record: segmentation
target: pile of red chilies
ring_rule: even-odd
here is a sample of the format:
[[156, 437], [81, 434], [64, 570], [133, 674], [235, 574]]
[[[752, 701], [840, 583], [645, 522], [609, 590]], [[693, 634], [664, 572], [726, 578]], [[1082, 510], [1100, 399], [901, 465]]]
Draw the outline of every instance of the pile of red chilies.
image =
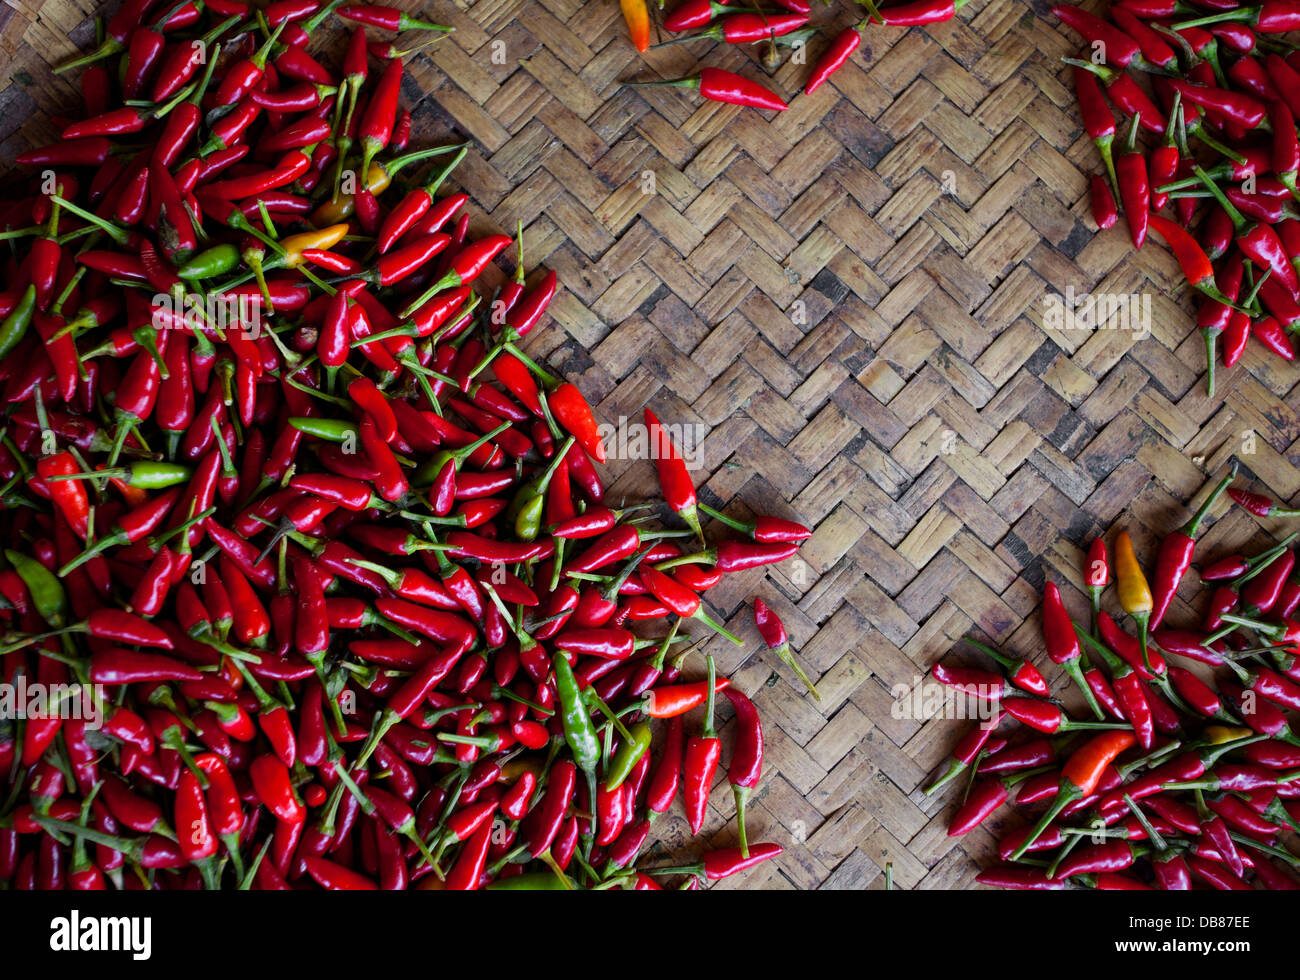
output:
[[[1229, 0], [1116, 0], [1106, 21], [1074, 6], [1055, 7], [1055, 15], [1090, 45], [1086, 59], [1069, 59], [1084, 126], [1102, 156], [1106, 171], [1091, 178], [1092, 215], [1099, 228], [1113, 227], [1122, 208], [1135, 248], [1141, 248], [1149, 230], [1165, 240], [1190, 284], [1199, 292], [1197, 322], [1205, 340], [1208, 394], [1213, 395], [1219, 337], [1226, 366], [1236, 365], [1251, 337], [1288, 362], [1296, 357], [1292, 334], [1300, 328], [1300, 217], [1296, 206], [1300, 151], [1295, 120], [1300, 111], [1300, 52], [1282, 35], [1300, 28], [1300, 1], [1270, 0], [1256, 6]], [[1151, 133], [1149, 149], [1139, 145], [1139, 132]], [[1120, 109], [1122, 129], [1118, 129], [1110, 106]], [[1201, 198], [1209, 206], [1198, 215]]]
[[[437, 195], [465, 146], [405, 152], [411, 117], [398, 108], [403, 53], [363, 28], [445, 30], [384, 6], [281, 0], [259, 10], [239, 0], [127, 0], [84, 60], [82, 118], [59, 120], [60, 138], [19, 158], [41, 172], [1, 209], [8, 253], [0, 302], [2, 536], [0, 682], [52, 692], [93, 685], [89, 703], [70, 697], [0, 726], [0, 888], [186, 888], [659, 888], [676, 874], [693, 883], [726, 877], [782, 852], [743, 836], [744, 800], [761, 776], [762, 734], [755, 707], [723, 679], [681, 679], [688, 619], [730, 636], [707, 615], [701, 596], [723, 576], [789, 558], [810, 531], [785, 519], [737, 520], [698, 503], [684, 459], [654, 415], [644, 414], [661, 483], [678, 529], [655, 527], [650, 503], [611, 508], [596, 469], [606, 452], [584, 396], [520, 350], [556, 291], [553, 271], [528, 286], [522, 265], [481, 309], [473, 285], [511, 238], [470, 238], [465, 194]], [[642, 856], [653, 820], [681, 796], [692, 833], [701, 831], [722, 748], [713, 718], [715, 690], [735, 705], [734, 748], [727, 770], [742, 824], [739, 847], [710, 850], [693, 866], [646, 866]], [[323, 66], [304, 45], [332, 13], [353, 30], [340, 70]], [[794, 664], [780, 620], [758, 600], [758, 629], [785, 662]], [[704, 543], [699, 509], [748, 538]], [[239, 315], [221, 323], [209, 301], [240, 299]], [[686, 732], [683, 715], [701, 707], [703, 728]], [[406, 182], [430, 158], [434, 174]]]
[[[1300, 574], [1291, 545], [1296, 533], [1256, 556], [1229, 555], [1199, 568], [1210, 599], [1198, 628], [1171, 628], [1162, 622], [1190, 568], [1199, 526], [1235, 475], [1235, 466], [1186, 525], [1159, 543], [1153, 587], [1148, 585], [1126, 531], [1116, 535], [1113, 567], [1101, 537], [1090, 545], [1084, 579], [1094, 607], [1090, 631], [1074, 625], [1054, 582], [1046, 586], [1041, 622], [1046, 653], [1081, 688], [1090, 713], [1074, 719], [1049, 694], [1048, 684], [1033, 665], [972, 640], [968, 642], [996, 659], [1003, 672], [937, 663], [931, 676], [971, 696], [989, 700], [990, 717], [958, 742], [946, 772], [925, 791], [929, 794], [965, 773], [966, 790], [949, 826], [951, 837], [971, 832], [1010, 798], [1031, 822], [1001, 835], [997, 850], [1005, 865], [981, 871], [978, 882], [1010, 889], [1057, 890], [1076, 885], [1106, 890], [1300, 888], [1300, 857], [1287, 848], [1284, 836], [1300, 828], [1300, 734], [1291, 727], [1289, 712], [1300, 712], [1300, 621], [1291, 618], [1300, 607]], [[1237, 503], [1262, 517], [1296, 516], [1262, 495], [1228, 490]], [[1101, 607], [1102, 596], [1113, 580], [1122, 611], [1138, 626], [1136, 637]], [[1194, 670], [1170, 662], [1173, 655], [1201, 665]]]

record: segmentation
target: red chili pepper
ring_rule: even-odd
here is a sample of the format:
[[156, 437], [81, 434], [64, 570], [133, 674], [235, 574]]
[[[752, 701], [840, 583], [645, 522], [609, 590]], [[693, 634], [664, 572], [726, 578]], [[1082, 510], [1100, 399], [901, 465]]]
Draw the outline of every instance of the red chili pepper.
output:
[[1148, 662], [1144, 662], [1140, 642], [1120, 627], [1105, 611], [1099, 614], [1098, 623], [1101, 640], [1127, 664], [1135, 670], [1140, 678], [1147, 680], [1165, 673], [1166, 665], [1162, 657], [1148, 648], [1147, 655]]
[[1250, 333], [1250, 319], [1248, 315], [1234, 310], [1224, 334], [1224, 364], [1230, 367], [1236, 364], [1244, 352]]
[[1282, 102], [1276, 101], [1270, 104], [1269, 117], [1273, 130], [1272, 153], [1270, 162], [1277, 177], [1291, 193], [1295, 193], [1297, 174], [1300, 169], [1300, 142], [1297, 141], [1294, 118], [1291, 110]]
[[975, 829], [1007, 800], [1010, 788], [1030, 775], [1031, 771], [1010, 777], [976, 780], [969, 793], [951, 819], [947, 833], [951, 837], [966, 835]]
[[1176, 851], [1170, 850], [1152, 858], [1152, 869], [1156, 874], [1156, 883], [1168, 892], [1190, 892], [1192, 885], [1192, 875], [1191, 868], [1187, 866], [1187, 859]]
[[804, 93], [810, 95], [844, 65], [861, 44], [861, 36], [858, 26], [854, 25], [845, 29], [835, 36], [826, 50], [814, 66], [805, 85]]
[[706, 38], [711, 38], [733, 44], [752, 43], [787, 34], [807, 23], [807, 14], [793, 13], [785, 14], [735, 13], [725, 17], [699, 34], [686, 38], [680, 38], [657, 46], [659, 47]]
[[534, 858], [545, 852], [551, 845], [560, 829], [568, 807], [574, 796], [576, 785], [576, 767], [569, 759], [558, 761], [552, 768], [545, 792], [539, 805], [533, 807], [524, 823], [524, 834], [531, 854]]
[[[648, 408], [643, 411], [651, 443], [651, 450], [659, 476], [660, 486], [669, 505], [696, 533], [703, 541], [703, 536], [696, 510], [696, 493], [685, 462], [655, 415]], [[603, 448], [600, 454], [593, 453], [599, 461], [603, 461]]]
[[1300, 516], [1300, 510], [1291, 510], [1283, 508], [1273, 500], [1267, 496], [1233, 488], [1227, 491], [1229, 496], [1240, 506], [1256, 516], [1263, 517], [1281, 517]]
[[663, 25], [665, 30], [675, 33], [704, 26], [710, 22], [716, 15], [729, 12], [731, 8], [722, 3], [711, 0], [683, 0], [664, 18]]
[[728, 71], [716, 68], [703, 68], [700, 75], [666, 82], [637, 83], [644, 85], [664, 85], [697, 89], [705, 99], [736, 105], [778, 111], [788, 108], [785, 102], [777, 95], [760, 84]]
[[931, 675], [939, 682], [962, 692], [987, 700], [999, 700], [1007, 690], [1007, 684], [1000, 675], [988, 671], [954, 666], [945, 666], [942, 662], [932, 665]]
[[1157, 557], [1153, 595], [1154, 603], [1150, 622], [1153, 629], [1158, 627], [1191, 563], [1195, 544], [1195, 536], [1203, 520], [1235, 477], [1238, 469], [1234, 465], [1201, 505], [1189, 521], [1178, 531], [1166, 536], [1163, 540]]
[[927, 796], [937, 791], [974, 763], [985, 749], [1002, 715], [1000, 708], [991, 718], [979, 725], [960, 740], [954, 749], [947, 771], [928, 786], [924, 791]]
[[755, 543], [726, 541], [706, 550], [668, 560], [658, 564], [661, 571], [677, 565], [710, 563], [724, 573], [742, 571], [785, 560], [797, 552], [797, 543]]
[[878, 10], [868, 4], [871, 20], [892, 26], [919, 26], [952, 20], [967, 0], [909, 0], [911, 1]]
[[398, 8], [375, 4], [349, 4], [338, 8], [337, 13], [342, 18], [370, 26], [392, 31], [407, 30], [423, 30], [448, 31], [448, 28], [410, 17], [403, 11]]
[[704, 874], [709, 880], [719, 880], [749, 869], [762, 862], [780, 855], [783, 851], [782, 846], [772, 843], [761, 843], [753, 846], [748, 856], [740, 854], [738, 849], [723, 849], [705, 853], [702, 863]]
[[99, 116], [75, 123], [64, 128], [60, 137], [64, 140], [78, 140], [92, 137], [128, 135], [143, 130], [152, 117], [152, 112], [130, 107], [110, 110]]
[[304, 858], [306, 869], [313, 879], [323, 888], [330, 890], [378, 890], [372, 879], [339, 863], [319, 857], [309, 855]]
[[502, 352], [492, 362], [493, 372], [498, 381], [509, 391], [531, 412], [541, 418], [544, 414], [541, 404], [538, 389], [530, 373], [523, 363], [508, 352]]
[[1092, 204], [1093, 219], [1099, 229], [1104, 230], [1114, 226], [1118, 220], [1118, 210], [1109, 185], [1102, 175], [1094, 174], [1090, 179], [1090, 196]]
[[1045, 870], [1030, 868], [986, 868], [975, 877], [977, 882], [995, 887], [1016, 890], [1065, 890], [1068, 883], [1061, 879], [1048, 877]]
[[108, 159], [112, 151], [112, 143], [105, 137], [90, 137], [82, 139], [63, 139], [56, 143], [23, 152], [14, 159], [16, 163], [26, 166], [51, 166], [55, 167], [72, 166], [98, 167], [103, 165]]
[[253, 759], [249, 767], [249, 776], [258, 797], [279, 819], [288, 823], [302, 823], [306, 818], [306, 811], [296, 794], [291, 781], [289, 770], [281, 760], [273, 755], [262, 755]]
[[1240, 592], [1245, 614], [1258, 615], [1270, 612], [1277, 602], [1283, 588], [1296, 563], [1294, 552], [1285, 549], [1279, 556], [1265, 566], [1258, 574], [1246, 581]]
[[1300, 890], [1300, 883], [1289, 874], [1280, 870], [1268, 861], [1261, 858], [1254, 861], [1254, 869], [1257, 877], [1268, 890]]
[[559, 648], [581, 656], [590, 656], [616, 660], [628, 660], [635, 651], [636, 637], [626, 630], [614, 628], [593, 628], [587, 629], [563, 631], [554, 637], [553, 642]]
[[736, 800], [738, 831], [742, 856], [747, 858], [749, 854], [745, 821], [745, 808], [749, 795], [757, 785], [761, 775], [763, 755], [763, 736], [758, 713], [751, 701], [741, 693], [729, 688], [724, 691], [737, 713], [737, 730], [735, 747], [727, 773]]
[[[527, 292], [507, 310], [505, 319], [506, 329], [502, 331], [504, 339], [514, 341], [526, 336], [538, 323], [555, 294], [559, 280], [553, 269], [548, 271], [541, 282], [533, 289]], [[497, 328], [494, 322], [491, 327]]]
[[1052, 9], [1058, 19], [1079, 34], [1090, 44], [1100, 44], [1107, 62], [1122, 69], [1133, 63], [1147, 71], [1147, 65], [1138, 43], [1122, 30], [1077, 7], [1057, 6]]
[[395, 122], [403, 68], [401, 60], [394, 60], [387, 64], [360, 118], [358, 133], [363, 149], [362, 173], [368, 172], [373, 157], [389, 143]]
[[1108, 13], [1117, 27], [1139, 45], [1142, 58], [1146, 63], [1175, 72], [1178, 68], [1177, 58], [1173, 49], [1167, 41], [1165, 36], [1150, 27], [1129, 11], [1121, 7], [1117, 6]]
[[173, 680], [199, 680], [202, 676], [197, 670], [168, 656], [146, 653], [119, 648], [111, 648], [96, 652], [91, 656], [90, 677], [93, 682], [112, 686], [141, 682]]
[[1105, 674], [1095, 667], [1089, 667], [1083, 674], [1083, 680], [1088, 681], [1088, 688], [1092, 688], [1092, 693], [1097, 695], [1097, 699], [1105, 709], [1107, 714], [1121, 721], [1125, 720], [1125, 711], [1119, 704], [1118, 698], [1115, 698], [1115, 692]]
[[[1265, 699], [1252, 698], [1253, 704], [1243, 700], [1246, 694], [1245, 690], [1238, 685], [1223, 681], [1218, 684], [1219, 692], [1227, 698], [1246, 725], [1255, 732], [1296, 745], [1296, 736], [1292, 734], [1290, 727], [1284, 714]], [[1253, 710], [1246, 711], [1244, 706], [1250, 706]]]
[[[651, 717], [662, 718], [672, 718], [684, 714], [705, 703], [708, 698], [708, 691], [706, 682], [694, 682], [654, 688], [647, 692], [644, 704], [646, 713]], [[713, 689], [719, 692], [729, 686], [729, 680], [725, 678], [718, 678]]]
[[62, 475], [79, 475], [80, 467], [67, 451], [40, 459], [36, 466], [37, 473], [49, 489], [50, 497], [72, 529], [82, 540], [86, 539], [88, 531], [89, 499], [82, 483], [74, 480], [51, 481], [51, 477]]
[[1217, 198], [1222, 209], [1226, 212], [1234, 227], [1237, 247], [1261, 269], [1270, 270], [1270, 276], [1260, 288], [1260, 294], [1268, 306], [1271, 284], [1273, 289], [1282, 288], [1285, 299], [1292, 300], [1300, 289], [1300, 281], [1282, 243], [1273, 227], [1266, 223], [1249, 224], [1237, 208], [1217, 187], [1203, 169], [1194, 166], [1194, 171], [1198, 177]]
[[694, 833], [698, 833], [703, 825], [708, 796], [721, 754], [721, 745], [713, 726], [713, 708], [714, 668], [713, 659], [708, 657], [709, 677], [705, 693], [706, 714], [701, 734], [687, 740], [683, 770], [683, 795], [688, 821]]
[[1265, 119], [1267, 107], [1253, 96], [1207, 85], [1200, 85], [1179, 79], [1172, 79], [1169, 84], [1182, 96], [1183, 100], [1219, 114], [1226, 120], [1246, 130], [1257, 128]]
[[1174, 253], [1189, 283], [1215, 301], [1230, 306], [1233, 300], [1228, 299], [1217, 286], [1210, 260], [1189, 234], [1177, 225], [1158, 215], [1150, 215], [1151, 228], [1164, 239]]
[[1134, 117], [1124, 149], [1115, 163], [1119, 191], [1134, 248], [1140, 248], [1145, 241], [1150, 213], [1150, 200], [1146, 158], [1136, 147], [1136, 132], [1139, 115]]
[[1123, 717], [1132, 727], [1138, 743], [1146, 752], [1154, 748], [1155, 730], [1152, 701], [1133, 666], [1111, 655], [1103, 648], [1099, 648], [1111, 673], [1112, 686]]
[[207, 805], [198, 778], [191, 772], [187, 770], [181, 773], [175, 804], [175, 823], [181, 851], [187, 861], [201, 865], [215, 854], [218, 848], [218, 843], [209, 823]]
[[1073, 853], [1058, 865], [1054, 877], [1064, 879], [1077, 874], [1090, 874], [1111, 873], [1131, 867], [1139, 854], [1128, 841], [1109, 841], [1104, 843], [1087, 846]]
[[438, 173], [436, 177], [424, 186], [410, 191], [381, 224], [377, 237], [381, 254], [389, 251], [396, 242], [424, 218], [419, 234], [424, 235], [435, 233], [453, 217], [468, 200], [468, 196], [462, 193], [453, 194], [434, 204], [434, 196], [441, 185], [468, 151], [463, 147]]
[[1212, 24], [1228, 22], [1238, 22], [1248, 24], [1261, 33], [1285, 33], [1300, 28], [1300, 11], [1291, 0], [1266, 0], [1262, 4], [1255, 6], [1239, 6], [1222, 13], [1212, 14], [1193, 20], [1186, 21], [1173, 25], [1178, 29], [1205, 24]]
[[1256, 741], [1241, 748], [1243, 756], [1251, 763], [1273, 769], [1292, 769], [1300, 766], [1300, 748], [1282, 743], [1271, 741]]
[[1277, 320], [1272, 317], [1264, 317], [1251, 322], [1251, 335], [1261, 342], [1263, 346], [1271, 352], [1288, 361], [1295, 358], [1295, 350], [1288, 334]]
[[1083, 676], [1080, 662], [1081, 652], [1073, 624], [1064, 606], [1057, 585], [1049, 582], [1044, 590], [1043, 621], [1044, 641], [1049, 658], [1067, 672], [1084, 694], [1097, 718], [1102, 718], [1102, 712]]

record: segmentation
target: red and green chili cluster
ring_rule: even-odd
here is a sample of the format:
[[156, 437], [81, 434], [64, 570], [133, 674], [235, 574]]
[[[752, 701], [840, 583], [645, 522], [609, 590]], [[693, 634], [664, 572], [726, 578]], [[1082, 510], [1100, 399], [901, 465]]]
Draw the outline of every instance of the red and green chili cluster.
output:
[[[367, 38], [365, 29], [447, 31], [386, 6], [288, 0], [257, 8], [240, 0], [127, 0], [81, 60], [83, 103], [54, 142], [21, 155], [20, 163], [55, 175], [45, 194], [16, 177], [17, 198], [0, 204], [7, 247], [0, 298], [0, 505], [0, 682], [87, 687], [99, 725], [60, 709], [0, 725], [0, 885], [18, 889], [653, 888], [723, 878], [781, 854], [779, 844], [749, 843], [744, 806], [761, 779], [763, 739], [756, 707], [723, 678], [681, 676], [688, 655], [714, 634], [740, 642], [708, 613], [705, 593], [726, 577], [790, 558], [811, 532], [792, 520], [727, 516], [699, 501], [682, 455], [652, 411], [645, 412], [664, 500], [611, 506], [597, 467], [607, 458], [594, 413], [579, 388], [548, 370], [524, 348], [557, 292], [555, 273], [497, 275], [510, 235], [471, 233], [466, 194], [442, 189], [468, 146], [407, 150], [411, 118], [399, 105], [405, 51]], [[648, 856], [651, 822], [681, 798], [691, 834], [702, 832], [725, 740], [740, 824], [736, 846], [709, 849], [695, 865], [669, 865]], [[340, 68], [326, 68], [305, 46], [331, 15], [352, 31]], [[758, 600], [758, 627], [787, 664], [795, 664], [778, 618]], [[738, 531], [743, 539], [706, 540], [701, 512]], [[734, 708], [725, 720], [714, 708], [719, 690]]]
[[[1191, 6], [1172, 0], [1115, 0], [1104, 19], [1072, 5], [1053, 8], [1057, 18], [1090, 45], [1087, 58], [1065, 60], [1074, 67], [1074, 85], [1084, 129], [1100, 151], [1105, 173], [1091, 177], [1092, 216], [1099, 229], [1114, 226], [1122, 210], [1135, 249], [1153, 232], [1171, 249], [1188, 283], [1199, 292], [1197, 322], [1205, 341], [1208, 394], [1213, 395], [1221, 338], [1223, 363], [1230, 368], [1240, 360], [1251, 337], [1283, 360], [1295, 360], [1294, 333], [1300, 329], [1300, 216], [1295, 205], [1300, 156], [1295, 117], [1300, 108], [1300, 53], [1284, 35], [1300, 27], [1300, 2], [1273, 0], [1254, 6], [1233, 0]], [[1122, 129], [1117, 127], [1112, 108], [1119, 111]]]
[[[1293, 619], [1300, 602], [1291, 535], [1253, 557], [1225, 556], [1192, 572], [1196, 532], [1236, 475], [1236, 466], [1210, 491], [1188, 523], [1157, 542], [1153, 583], [1149, 585], [1124, 531], [1117, 535], [1115, 576], [1118, 610], [1133, 618], [1142, 636], [1133, 636], [1100, 605], [1112, 577], [1106, 547], [1091, 546], [1081, 582], [1096, 599], [1091, 630], [1074, 625], [1056, 585], [1048, 582], [1042, 615], [1045, 652], [1078, 683], [1091, 710], [1081, 719], [1052, 697], [1045, 681], [1031, 665], [971, 640], [1000, 664], [1003, 672], [937, 663], [933, 678], [991, 703], [991, 717], [959, 740], [944, 772], [926, 790], [927, 795], [964, 776], [965, 788], [950, 823], [949, 835], [969, 834], [1010, 799], [1026, 819], [997, 825], [1000, 865], [980, 872], [978, 882], [1010, 889], [1057, 890], [1077, 885], [1100, 889], [1300, 889], [1300, 857], [1289, 848], [1290, 833], [1300, 827], [1300, 733], [1294, 732], [1288, 713], [1300, 711], [1300, 623]], [[1262, 517], [1291, 516], [1268, 497], [1235, 489], [1228, 491], [1241, 506]], [[1198, 625], [1174, 628], [1165, 624], [1166, 613], [1184, 620], [1195, 615], [1202, 608]], [[1169, 656], [1190, 660], [1191, 667], [1175, 665]]]

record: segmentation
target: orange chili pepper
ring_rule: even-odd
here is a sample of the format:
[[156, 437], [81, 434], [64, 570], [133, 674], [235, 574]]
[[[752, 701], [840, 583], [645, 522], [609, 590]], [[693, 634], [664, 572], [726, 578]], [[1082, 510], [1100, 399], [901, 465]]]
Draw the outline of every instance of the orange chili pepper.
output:
[[1135, 735], [1130, 729], [1104, 732], [1095, 736], [1074, 752], [1063, 768], [1058, 792], [1052, 804], [1012, 855], [1011, 860], [1018, 860], [1031, 846], [1062, 810], [1071, 803], [1094, 793], [1106, 768], [1123, 752], [1135, 743]]
[[639, 52], [644, 52], [648, 49], [650, 37], [650, 22], [645, 0], [620, 0], [621, 9], [629, 31], [632, 42]]
[[340, 222], [313, 231], [300, 233], [286, 237], [280, 243], [285, 252], [284, 265], [288, 268], [295, 268], [304, 262], [303, 252], [310, 249], [321, 250], [328, 250], [338, 243], [348, 233], [349, 224]]

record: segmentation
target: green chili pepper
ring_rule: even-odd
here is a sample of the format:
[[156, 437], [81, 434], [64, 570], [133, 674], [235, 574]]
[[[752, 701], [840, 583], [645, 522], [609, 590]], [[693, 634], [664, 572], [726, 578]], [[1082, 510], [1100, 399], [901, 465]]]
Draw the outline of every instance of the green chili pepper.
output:
[[131, 486], [143, 489], [162, 489], [177, 485], [190, 479], [192, 472], [190, 468], [182, 465], [168, 462], [143, 460], [134, 462], [127, 467], [128, 475], [124, 480]]
[[34, 559], [18, 552], [6, 549], [4, 554], [29, 590], [36, 610], [52, 628], [61, 629], [67, 622], [69, 606], [67, 596], [62, 584], [55, 575]]
[[240, 260], [240, 252], [236, 244], [224, 243], [212, 247], [194, 256], [175, 271], [178, 276], [185, 279], [202, 279], [211, 278], [228, 273], [236, 267]]
[[132, 487], [151, 490], [168, 488], [185, 482], [190, 479], [192, 472], [191, 468], [178, 464], [158, 461], [140, 460], [126, 466], [67, 475], [56, 476], [47, 478], [51, 481], [108, 478], [119, 479]]
[[553, 658], [557, 696], [560, 706], [562, 725], [566, 741], [571, 751], [576, 765], [587, 774], [594, 773], [599, 763], [601, 750], [599, 741], [576, 679], [564, 653], [558, 651]]
[[540, 532], [546, 499], [547, 488], [559, 465], [565, 461], [568, 452], [575, 440], [571, 435], [556, 453], [553, 461], [544, 471], [532, 480], [520, 487], [506, 511], [506, 519], [513, 522], [517, 537], [522, 541], [530, 542], [535, 540]]
[[18, 304], [0, 325], [0, 358], [4, 357], [14, 349], [24, 336], [31, 322], [36, 303], [36, 291], [34, 285], [29, 285]]
[[648, 750], [652, 739], [652, 732], [648, 723], [640, 722], [631, 726], [629, 732], [633, 738], [629, 741], [625, 739], [614, 754], [606, 774], [606, 792], [612, 792], [622, 784]]
[[341, 443], [350, 438], [357, 438], [360, 429], [355, 423], [344, 420], [314, 418], [316, 417], [294, 417], [289, 419], [290, 425], [307, 435], [328, 441]]

